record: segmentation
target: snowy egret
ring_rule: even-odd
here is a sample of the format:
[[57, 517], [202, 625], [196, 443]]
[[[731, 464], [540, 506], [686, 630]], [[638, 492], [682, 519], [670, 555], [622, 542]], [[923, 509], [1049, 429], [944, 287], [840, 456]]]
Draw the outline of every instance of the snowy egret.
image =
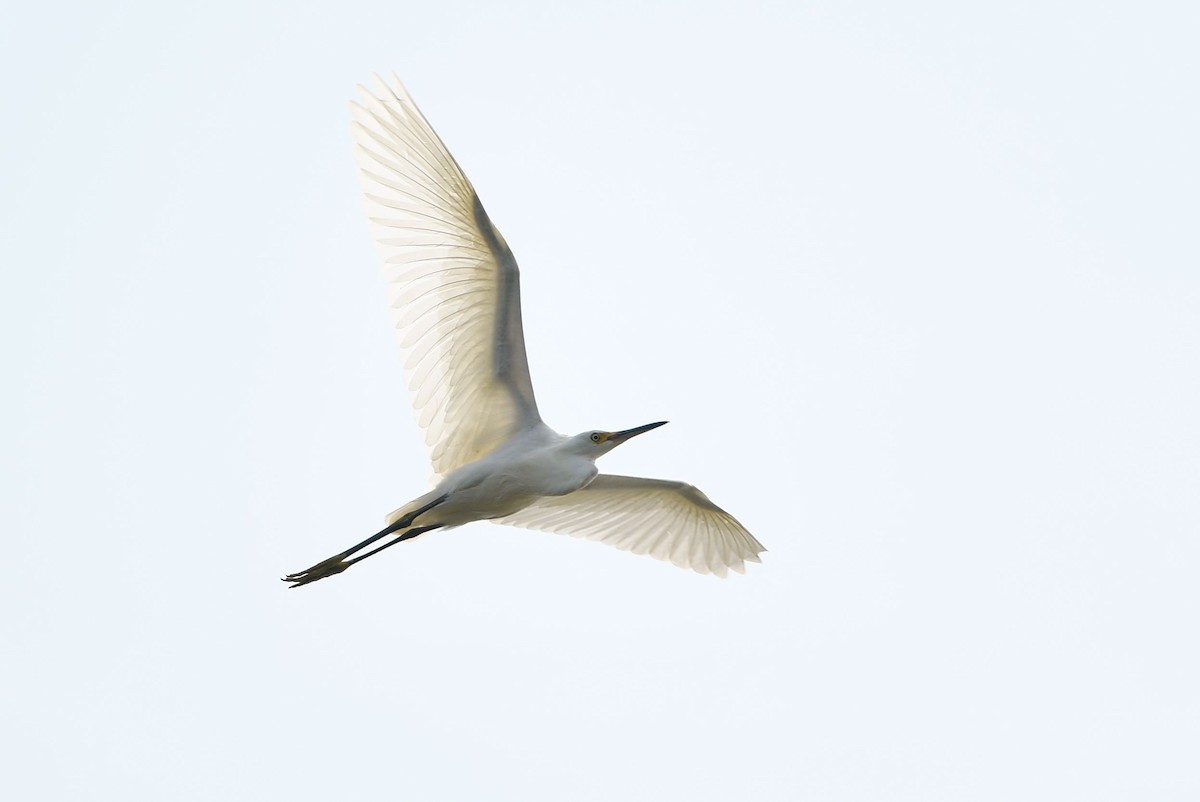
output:
[[352, 103], [355, 150], [372, 231], [383, 259], [395, 325], [406, 360], [405, 370], [417, 417], [430, 450], [437, 487], [387, 516], [385, 529], [351, 548], [284, 579], [294, 588], [342, 572], [359, 561], [429, 531], [484, 520], [592, 539], [700, 572], [725, 576], [729, 569], [744, 573], [744, 561], [758, 562], [763, 546], [736, 520], [692, 486], [682, 482], [599, 474], [594, 461], [629, 439], [663, 425], [662, 421], [616, 432], [597, 430], [564, 437], [543, 424], [535, 402], [523, 336], [517, 265], [511, 250], [489, 219], [472, 186], [395, 75], [391, 84], [377, 78], [377, 95], [359, 86], [363, 104]]

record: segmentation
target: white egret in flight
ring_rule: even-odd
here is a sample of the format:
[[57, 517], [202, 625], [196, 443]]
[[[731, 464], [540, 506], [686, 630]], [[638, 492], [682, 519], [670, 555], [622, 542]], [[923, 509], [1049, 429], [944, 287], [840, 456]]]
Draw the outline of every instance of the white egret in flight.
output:
[[729, 569], [744, 573], [744, 561], [758, 562], [763, 546], [736, 520], [689, 483], [599, 474], [594, 461], [629, 439], [663, 425], [660, 421], [620, 431], [589, 430], [573, 436], [560, 435], [543, 423], [535, 401], [523, 339], [518, 268], [511, 250], [489, 219], [473, 187], [395, 76], [391, 85], [377, 78], [377, 96], [360, 86], [363, 104], [352, 103], [355, 150], [372, 231], [382, 256], [394, 320], [404, 354], [407, 382], [438, 480], [435, 488], [388, 515], [385, 529], [347, 550], [283, 579], [294, 588], [331, 576], [389, 547], [432, 530], [483, 520], [592, 539], [700, 572], [725, 576]]

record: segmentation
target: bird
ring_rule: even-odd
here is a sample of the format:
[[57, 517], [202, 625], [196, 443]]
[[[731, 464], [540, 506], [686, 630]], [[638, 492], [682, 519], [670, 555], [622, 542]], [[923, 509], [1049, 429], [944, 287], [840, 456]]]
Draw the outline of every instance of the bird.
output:
[[569, 436], [558, 433], [543, 422], [535, 400], [523, 334], [518, 266], [510, 247], [488, 217], [476, 191], [394, 72], [390, 81], [374, 75], [374, 91], [358, 86], [360, 100], [351, 102], [354, 149], [369, 225], [382, 259], [393, 320], [399, 338], [408, 388], [433, 466], [435, 487], [386, 516], [384, 529], [346, 550], [282, 579], [294, 589], [334, 575], [393, 546], [437, 529], [448, 529], [481, 520], [575, 536], [651, 556], [703, 574], [745, 573], [745, 562], [760, 562], [764, 548], [737, 520], [689, 483], [600, 473], [595, 461], [615, 448], [666, 423], [660, 421], [616, 431], [596, 429]]

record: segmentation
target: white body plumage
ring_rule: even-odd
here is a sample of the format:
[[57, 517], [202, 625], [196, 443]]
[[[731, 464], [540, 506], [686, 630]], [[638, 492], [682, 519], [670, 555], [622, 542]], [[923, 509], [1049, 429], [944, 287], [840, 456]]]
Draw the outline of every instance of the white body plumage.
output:
[[456, 469], [443, 479], [434, 490], [388, 516], [387, 523], [391, 524], [407, 513], [445, 495], [446, 500], [420, 518], [422, 524], [435, 521], [448, 526], [456, 526], [476, 520], [501, 518], [518, 512], [543, 497], [565, 495], [581, 489], [590, 483], [598, 473], [592, 452], [596, 447], [583, 435], [568, 437], [555, 433], [547, 427], [539, 427], [521, 433], [480, 459]]

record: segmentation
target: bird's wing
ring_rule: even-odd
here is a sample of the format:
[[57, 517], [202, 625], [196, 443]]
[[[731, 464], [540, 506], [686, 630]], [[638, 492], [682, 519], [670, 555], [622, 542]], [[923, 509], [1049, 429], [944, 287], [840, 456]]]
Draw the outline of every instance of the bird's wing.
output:
[[564, 496], [544, 497], [517, 513], [494, 521], [503, 524], [564, 534], [602, 542], [638, 554], [646, 554], [701, 573], [710, 573], [724, 577], [729, 569], [744, 574], [744, 561], [761, 562], [758, 555], [766, 550], [736, 519], [714, 504], [694, 486], [681, 482], [602, 474], [584, 488]]
[[435, 472], [441, 475], [482, 456], [522, 429], [542, 425], [531, 385], [522, 329], [518, 267], [511, 251], [489, 219], [472, 186], [397, 78], [390, 85], [377, 77], [375, 94], [360, 86], [362, 103], [351, 103], [356, 157], [372, 232], [383, 258], [392, 314], [405, 359], [405, 372], [419, 425], [423, 429]]

